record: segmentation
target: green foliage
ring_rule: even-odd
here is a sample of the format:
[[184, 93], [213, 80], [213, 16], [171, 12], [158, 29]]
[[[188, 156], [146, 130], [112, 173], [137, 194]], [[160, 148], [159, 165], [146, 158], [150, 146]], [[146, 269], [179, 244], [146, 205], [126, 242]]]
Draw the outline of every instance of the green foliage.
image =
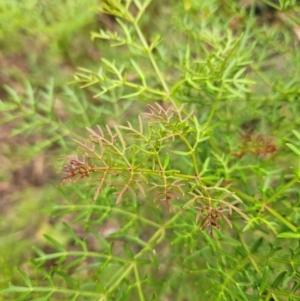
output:
[[[20, 300], [287, 300], [299, 300], [300, 229], [296, 226], [299, 220], [300, 137], [299, 122], [299, 44], [296, 34], [300, 9], [295, 1], [264, 1], [257, 4], [261, 11], [267, 10], [273, 20], [257, 15], [255, 3], [249, 6], [223, 1], [170, 1], [170, 6], [163, 7], [159, 2], [134, 0], [123, 1], [105, 0], [95, 6], [95, 11], [102, 17], [108, 14], [113, 25], [92, 33], [92, 40], [118, 49], [118, 54], [113, 60], [110, 53], [103, 55], [99, 65], [78, 69], [73, 81], [83, 90], [64, 88], [59, 91], [60, 101], [54, 96], [54, 81], [37, 91], [27, 82], [22, 96], [7, 86], [8, 98], [0, 103], [4, 121], [25, 120], [13, 129], [13, 134], [29, 135], [44, 131], [43, 141], [27, 151], [32, 157], [56, 145], [55, 155], [71, 153], [63, 167], [62, 184], [52, 207], [54, 221], [65, 226], [57, 237], [44, 234], [52, 250], [34, 246], [35, 255], [25, 267], [19, 270], [20, 278], [1, 291], [7, 301], [11, 297]], [[67, 142], [71, 135], [76, 143]]]
[[65, 74], [80, 62], [88, 64], [87, 52], [93, 53], [95, 50], [91, 46], [87, 33], [97, 27], [94, 20], [95, 14], [90, 8], [98, 3], [96, 0], [69, 1], [51, 0], [52, 1], [44, 0], [40, 1], [34, 0], [2, 0], [0, 3], [0, 18], [1, 62], [2, 76], [1, 81], [11, 86], [10, 78], [15, 79], [19, 84], [28, 80], [36, 87], [45, 85], [49, 77], [55, 77], [55, 82], [66, 84], [66, 79]]

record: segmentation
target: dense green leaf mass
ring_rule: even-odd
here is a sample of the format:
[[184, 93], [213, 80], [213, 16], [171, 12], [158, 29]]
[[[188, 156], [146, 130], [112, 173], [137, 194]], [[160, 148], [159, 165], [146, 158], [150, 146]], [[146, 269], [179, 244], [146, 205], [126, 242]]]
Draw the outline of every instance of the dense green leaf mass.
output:
[[[8, 62], [21, 56], [28, 63], [24, 68], [10, 69], [5, 73], [0, 105], [1, 122], [9, 124], [11, 134], [26, 140], [26, 146], [16, 153], [21, 165], [46, 153], [52, 164], [58, 157], [64, 161], [59, 167], [61, 186], [57, 175], [46, 179], [38, 196], [34, 197], [34, 191], [26, 199], [35, 209], [44, 206], [48, 221], [39, 221], [36, 236], [44, 236], [26, 256], [16, 272], [8, 266], [27, 248], [14, 235], [27, 226], [17, 223], [1, 249], [0, 266], [3, 262], [0, 297], [4, 300], [117, 300], [174, 300], [178, 301], [211, 300], [300, 300], [299, 188], [300, 168], [300, 71], [299, 48], [300, 8], [299, 1], [282, 0], [276, 1], [169, 0], [163, 3], [157, 0], [53, 1], [6, 1], [0, 3], [0, 36], [4, 37], [4, 56]], [[32, 42], [38, 50], [30, 56], [24, 49]], [[75, 74], [71, 86], [67, 84], [68, 72]], [[8, 216], [3, 225], [6, 230], [11, 222]], [[91, 29], [92, 42], [85, 39]], [[61, 71], [70, 68], [66, 75]]]

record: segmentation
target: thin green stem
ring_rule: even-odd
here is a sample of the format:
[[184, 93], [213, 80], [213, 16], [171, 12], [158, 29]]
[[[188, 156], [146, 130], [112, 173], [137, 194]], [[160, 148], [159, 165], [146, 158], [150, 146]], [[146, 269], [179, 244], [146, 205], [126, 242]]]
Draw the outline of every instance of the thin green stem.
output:
[[264, 207], [266, 210], [279, 220], [284, 224], [290, 229], [294, 232], [297, 232], [297, 227], [295, 226], [286, 219], [275, 210], [270, 207], [266, 204], [265, 203]]
[[[134, 265], [132, 262], [125, 270], [121, 268], [120, 273], [121, 271], [121, 275], [119, 277], [119, 272], [117, 273], [112, 277], [107, 285], [107, 286], [109, 289], [107, 291], [108, 293], [114, 291], [115, 288], [119, 286], [123, 279], [130, 273], [134, 266]], [[111, 284], [112, 282], [112, 286]]]
[[141, 301], [145, 301], [145, 296], [144, 298], [143, 290], [141, 284], [141, 282], [138, 271], [136, 264], [135, 262], [134, 267], [134, 272], [136, 281], [137, 289], [139, 297], [139, 298]]
[[48, 254], [46, 254], [35, 259], [33, 260], [36, 262], [42, 262], [46, 260], [54, 260], [52, 259], [67, 257], [65, 256], [72, 257], [70, 256], [78, 257], [87, 258], [85, 257], [102, 258], [108, 260], [114, 260], [115, 262], [119, 262], [123, 264], [128, 262], [129, 261], [119, 257], [108, 255], [99, 252], [95, 252], [87, 251], [89, 252], [83, 251], [66, 251], [64, 252], [59, 252]]
[[262, 274], [259, 267], [256, 262], [253, 258], [253, 257], [249, 249], [247, 244], [244, 240], [243, 236], [241, 235], [239, 235], [241, 242], [243, 246], [247, 253], [248, 257], [254, 268], [260, 277], [261, 277]]
[[134, 26], [139, 37], [148, 55], [154, 69], [165, 91], [168, 96], [169, 94], [169, 89], [166, 83], [154, 58], [151, 50], [142, 32], [139, 27], [137, 22], [134, 22]]
[[257, 66], [253, 65], [250, 65], [250, 66], [255, 73], [256, 71], [256, 73], [263, 81], [264, 82], [271, 88], [273, 84], [274, 83], [271, 83], [268, 77], [262, 72], [260, 70]]
[[[288, 183], [282, 187], [277, 191], [267, 200], [265, 204], [261, 204], [263, 208], [264, 208], [275, 217], [283, 223], [289, 228], [293, 231], [295, 232], [297, 231], [297, 227], [296, 227], [276, 211], [267, 205], [269, 203], [276, 199], [277, 197], [294, 184], [299, 180], [296, 176], [294, 179], [293, 179]], [[237, 196], [250, 202], [256, 204], [259, 202], [256, 199], [244, 193], [233, 187], [229, 188], [235, 192]], [[205, 181], [206, 183], [208, 182], [211, 184], [213, 183], [210, 181]]]
[[220, 91], [217, 98], [214, 103], [211, 110], [208, 118], [206, 122], [206, 127], [210, 127], [208, 126], [210, 125], [215, 114], [219, 106], [219, 105], [221, 98], [221, 89]]
[[299, 181], [299, 178], [298, 177], [294, 177], [293, 179], [283, 186], [278, 189], [266, 202], [266, 204], [268, 204], [272, 202], [279, 196], [288, 189], [292, 186], [297, 182]]
[[195, 168], [196, 177], [198, 177], [199, 173], [199, 171], [197, 161], [195, 154], [195, 150], [191, 145], [187, 139], [186, 136], [182, 135], [180, 135], [180, 137], [186, 145], [187, 147], [191, 152], [191, 157], [193, 162], [194, 170]]
[[135, 259], [136, 259], [143, 255], [144, 253], [149, 251], [150, 248], [151, 252], [153, 250], [155, 246], [153, 245], [158, 245], [164, 238], [165, 234], [165, 230], [166, 228], [170, 228], [170, 225], [178, 219], [184, 210], [181, 210], [173, 216], [166, 224], [160, 227], [161, 228], [157, 230], [148, 241], [148, 246], [145, 246], [139, 253], [135, 255]]
[[[30, 292], [28, 293], [37, 292], [48, 293], [52, 292], [53, 294], [58, 293], [65, 294], [69, 296], [73, 294], [89, 297], [87, 296], [94, 297], [99, 297], [99, 292], [94, 291], [80, 290], [73, 289], [69, 288], [46, 287], [25, 287], [13, 286], [13, 287], [0, 291], [0, 294], [3, 294], [11, 292], [15, 292], [17, 291], [18, 293], [23, 292], [21, 293]], [[23, 299], [18, 299], [21, 300], [25, 300]]]
[[178, 111], [178, 102], [172, 97], [171, 97], [169, 88], [160, 70], [152, 53], [152, 49], [150, 49], [149, 45], [146, 40], [137, 22], [134, 22], [134, 26], [139, 37], [148, 55], [150, 61], [157, 75], [166, 94], [167, 98], [169, 98], [175, 109], [176, 110]]
[[79, 205], [75, 204], [77, 205], [70, 205], [58, 206], [53, 209], [56, 210], [69, 210], [73, 212], [78, 211], [82, 212], [84, 210], [96, 209], [99, 210], [106, 210], [114, 212], [120, 214], [129, 216], [133, 218], [141, 220], [143, 222], [156, 228], [160, 228], [162, 226], [161, 225], [147, 219], [140, 215], [132, 213], [116, 207], [110, 207], [102, 205], [92, 205], [94, 204], [88, 205]]

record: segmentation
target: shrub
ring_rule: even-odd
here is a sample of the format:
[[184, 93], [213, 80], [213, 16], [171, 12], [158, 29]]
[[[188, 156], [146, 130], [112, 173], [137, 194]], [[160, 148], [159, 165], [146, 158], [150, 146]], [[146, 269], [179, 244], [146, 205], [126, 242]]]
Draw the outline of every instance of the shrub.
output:
[[[87, 129], [86, 138], [74, 137], [78, 148], [70, 150], [70, 155], [64, 164], [60, 192], [65, 199], [53, 202], [53, 219], [64, 224], [63, 238], [44, 235], [53, 246], [49, 253], [35, 246], [36, 255], [32, 260], [30, 269], [19, 269], [25, 284], [11, 285], [2, 291], [5, 296], [18, 295], [19, 300], [63, 300], [297, 300], [300, 291], [298, 266], [300, 253], [298, 221], [299, 195], [297, 191], [300, 173], [300, 137], [298, 112], [299, 108], [299, 79], [298, 62], [299, 44], [293, 30], [298, 28], [299, 6], [293, 1], [266, 2], [269, 6], [245, 5], [220, 1], [170, 1], [171, 6], [160, 7], [157, 1], [124, 1], [102, 1], [96, 9], [100, 15], [109, 14], [114, 25], [92, 33], [92, 39], [107, 42], [119, 49], [114, 60], [109, 52], [95, 68], [79, 68], [74, 80], [88, 95], [93, 94], [97, 100], [73, 97]], [[21, 102], [11, 89], [13, 106], [2, 105], [12, 119], [17, 109], [24, 113], [31, 109], [41, 117], [30, 119], [29, 127], [34, 127], [33, 120], [44, 120], [46, 125], [56, 124], [49, 135], [61, 140], [65, 129], [68, 136], [77, 129], [54, 118], [50, 102], [45, 106], [33, 100]], [[75, 114], [77, 107], [69, 105], [71, 113]]]

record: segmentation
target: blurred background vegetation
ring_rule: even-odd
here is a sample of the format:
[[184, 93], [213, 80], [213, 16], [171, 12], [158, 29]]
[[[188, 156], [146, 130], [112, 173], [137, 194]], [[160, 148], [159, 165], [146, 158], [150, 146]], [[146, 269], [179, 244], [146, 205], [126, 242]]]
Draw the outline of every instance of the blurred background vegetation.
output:
[[[46, 251], [48, 246], [43, 233], [60, 237], [61, 225], [49, 216], [52, 199], [56, 202], [61, 197], [57, 190], [60, 178], [57, 158], [64, 158], [74, 144], [71, 139], [84, 132], [85, 127], [99, 123], [110, 118], [107, 108], [118, 101], [117, 95], [109, 95], [116, 100], [108, 102], [105, 98], [93, 99], [93, 89], [81, 91], [77, 85], [65, 85], [73, 80], [73, 75], [80, 66], [93, 69], [98, 66], [101, 58], [126, 60], [130, 54], [123, 48], [110, 48], [108, 43], [98, 40], [91, 42], [90, 33], [101, 28], [115, 30], [115, 19], [90, 8], [98, 5], [99, 0], [1, 0], [0, 5], [0, 99], [7, 104], [13, 99], [38, 99], [38, 106], [33, 111], [29, 106], [25, 117], [16, 110], [12, 115], [0, 110], [0, 160], [1, 164], [0, 181], [0, 264], [0, 288], [4, 288], [15, 277], [14, 268], [32, 256], [31, 246], [36, 245]], [[253, 37], [256, 47], [251, 51], [252, 65], [252, 78], [257, 81], [253, 94], [254, 111], [266, 119], [273, 125], [272, 134], [288, 132], [299, 124], [299, 105], [292, 102], [299, 101], [300, 57], [299, 44], [300, 36], [299, 1], [256, 1], [254, 6], [252, 1], [179, 1], [171, 0], [162, 2], [157, 0], [152, 3], [142, 25], [145, 33], [154, 37], [156, 30], [165, 38], [170, 47], [179, 47], [176, 32], [187, 32], [191, 44], [193, 44], [193, 30], [207, 27], [207, 31], [202, 30], [203, 38], [209, 45], [212, 31], [216, 33], [215, 37], [222, 40], [222, 34], [228, 28], [238, 36], [245, 30], [253, 29], [247, 25], [247, 13], [251, 10], [255, 17]], [[282, 116], [272, 113], [271, 108], [280, 99], [280, 111], [288, 110], [284, 122], [277, 122]], [[177, 13], [182, 9], [189, 11], [191, 17], [184, 22], [177, 20]], [[126, 108], [121, 108], [117, 105], [114, 109], [114, 115], [120, 119]], [[260, 104], [263, 99], [265, 105], [269, 99], [268, 116]], [[282, 99], [291, 105], [282, 107]], [[165, 62], [166, 66], [172, 62], [168, 58]], [[185, 91], [179, 91], [184, 100]], [[60, 133], [56, 136], [52, 133], [56, 131]], [[55, 108], [49, 109], [55, 102]], [[221, 116], [227, 112], [218, 112]], [[252, 116], [247, 112], [247, 119]], [[281, 123], [280, 129], [275, 127]], [[280, 7], [282, 3], [288, 5]], [[195, 48], [200, 47], [195, 43]]]
[[[5, 103], [10, 102], [10, 93], [11, 89], [22, 98], [32, 97], [37, 98], [42, 102], [45, 97], [56, 99], [58, 103], [64, 103], [68, 96], [65, 89], [66, 83], [70, 81], [77, 65], [91, 65], [99, 60], [101, 53], [96, 44], [90, 43], [90, 31], [98, 28], [102, 22], [97, 13], [92, 11], [90, 7], [97, 4], [97, 0], [52, 1], [28, 0], [22, 1], [12, 0], [0, 1], [0, 97]], [[47, 209], [50, 205], [51, 198], [57, 196], [57, 187], [60, 177], [55, 171], [54, 166], [57, 156], [61, 156], [57, 151], [60, 146], [55, 142], [47, 144], [50, 128], [45, 128], [41, 123], [34, 124], [32, 129], [18, 131], [20, 124], [29, 125], [31, 120], [40, 118], [38, 113], [29, 115], [27, 120], [23, 118], [11, 118], [2, 111], [0, 119], [7, 121], [1, 125], [0, 132], [1, 145], [0, 150], [1, 171], [0, 176], [0, 202], [1, 210], [0, 227], [1, 231], [0, 244], [0, 287], [3, 288], [11, 280], [15, 267], [32, 255], [31, 245], [38, 245], [46, 247], [42, 235], [46, 231], [59, 231], [51, 221]], [[61, 115], [61, 119], [70, 114], [62, 106], [57, 108]], [[14, 117], [20, 114], [15, 111]], [[70, 87], [69, 94], [74, 91]]]
[[[115, 18], [99, 13], [96, 9], [99, 0], [23, 0], [1, 0], [0, 5], [0, 116], [0, 159], [1, 163], [0, 184], [0, 288], [6, 287], [8, 282], [16, 277], [15, 268], [33, 255], [31, 246], [36, 245], [47, 251], [47, 242], [43, 236], [44, 232], [64, 239], [60, 228], [50, 216], [51, 201], [61, 198], [57, 190], [61, 177], [59, 173], [61, 166], [59, 158], [65, 159], [70, 153], [70, 147], [75, 145], [71, 140], [85, 131], [85, 127], [100, 123], [112, 117], [110, 109], [106, 110], [114, 96], [107, 103], [104, 96], [101, 100], [94, 100], [92, 91], [82, 92], [77, 85], [67, 85], [73, 81], [73, 76], [78, 67], [92, 68], [99, 65], [104, 53], [106, 59], [120, 58], [125, 60], [129, 53], [115, 48], [110, 48], [109, 44], [97, 41], [96, 43], [91, 42], [91, 32], [103, 28], [113, 31], [117, 28]], [[146, 30], [152, 31], [154, 26], [167, 29], [166, 22], [157, 12], [171, 13], [167, 4], [161, 6], [158, 0], [149, 9], [149, 17], [144, 19]], [[116, 116], [121, 118], [122, 113], [129, 106], [122, 108], [114, 105]], [[15, 106], [18, 101], [26, 106]], [[151, 28], [146, 26], [151, 20]], [[115, 104], [118, 100], [116, 96]], [[31, 109], [30, 104], [34, 104]]]

